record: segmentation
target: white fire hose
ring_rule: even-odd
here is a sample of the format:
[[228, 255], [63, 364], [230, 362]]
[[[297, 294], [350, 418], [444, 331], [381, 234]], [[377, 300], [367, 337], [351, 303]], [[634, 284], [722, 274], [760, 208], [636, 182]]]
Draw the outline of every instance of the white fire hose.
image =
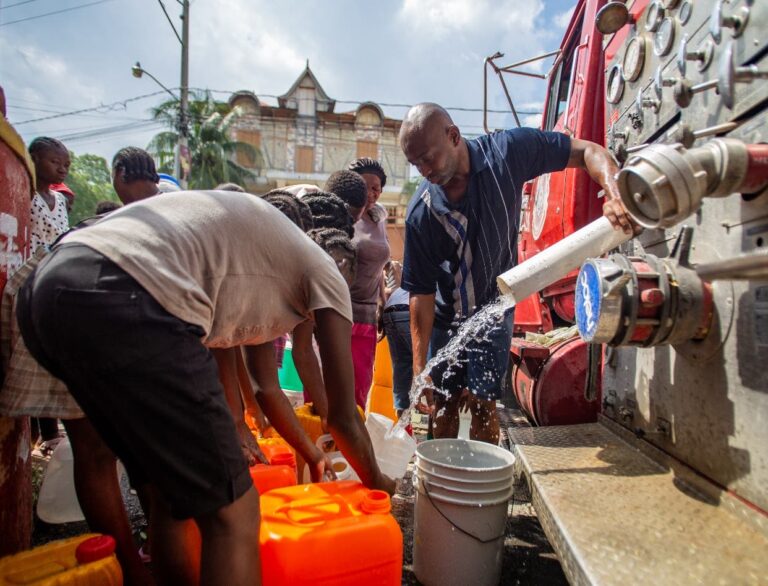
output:
[[615, 229], [608, 219], [603, 216], [529, 259], [497, 277], [497, 284], [502, 295], [509, 297], [513, 303], [517, 303], [564, 277], [571, 271], [579, 267], [586, 259], [600, 256], [632, 238], [633, 234], [628, 234], [619, 229]]

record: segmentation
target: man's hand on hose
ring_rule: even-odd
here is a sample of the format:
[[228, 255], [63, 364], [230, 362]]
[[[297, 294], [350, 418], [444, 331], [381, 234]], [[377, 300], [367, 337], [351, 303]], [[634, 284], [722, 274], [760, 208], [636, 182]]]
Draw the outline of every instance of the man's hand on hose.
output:
[[618, 195], [615, 197], [610, 196], [606, 189], [606, 200], [603, 206], [603, 215], [608, 218], [612, 225], [616, 228], [620, 228], [626, 233], [631, 233], [638, 234], [642, 231], [641, 227], [634, 224], [626, 209]]

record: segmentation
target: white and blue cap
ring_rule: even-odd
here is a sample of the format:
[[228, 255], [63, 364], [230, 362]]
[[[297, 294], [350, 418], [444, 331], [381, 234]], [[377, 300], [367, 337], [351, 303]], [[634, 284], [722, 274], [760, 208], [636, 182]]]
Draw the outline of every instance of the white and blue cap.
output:
[[176, 178], [171, 175], [163, 173], [158, 173], [159, 178], [158, 187], [161, 193], [166, 193], [178, 191], [181, 191], [181, 186], [179, 182]]

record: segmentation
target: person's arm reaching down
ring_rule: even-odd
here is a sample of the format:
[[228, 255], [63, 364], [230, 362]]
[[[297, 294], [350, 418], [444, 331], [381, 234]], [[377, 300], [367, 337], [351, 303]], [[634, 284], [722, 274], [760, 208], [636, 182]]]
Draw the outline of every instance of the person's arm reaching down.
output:
[[261, 345], [244, 347], [246, 367], [260, 389], [256, 397], [265, 414], [276, 431], [306, 460], [309, 465], [313, 482], [323, 481], [326, 475], [334, 477], [330, 461], [310, 440], [301, 426], [288, 400], [283, 393], [279, 385], [273, 343], [269, 342]]
[[293, 328], [293, 340], [292, 355], [297, 372], [305, 389], [311, 397], [315, 413], [320, 416], [324, 432], [327, 428], [328, 404], [321, 371], [312, 343], [314, 327], [313, 321], [308, 320]]
[[382, 474], [376, 461], [370, 438], [359, 415], [354, 399], [354, 377], [350, 346], [351, 330], [351, 323], [334, 310], [328, 308], [315, 310], [316, 336], [320, 349], [326, 393], [328, 400], [328, 426], [338, 446], [366, 487], [376, 489], [382, 489], [393, 495], [395, 488], [394, 481]]
[[[424, 370], [427, 360], [429, 345], [434, 323], [435, 309], [435, 294], [424, 295], [411, 293], [409, 302], [410, 314], [410, 324], [413, 359], [413, 374], [414, 380]], [[433, 390], [428, 387], [423, 390], [431, 415], [434, 408]]]

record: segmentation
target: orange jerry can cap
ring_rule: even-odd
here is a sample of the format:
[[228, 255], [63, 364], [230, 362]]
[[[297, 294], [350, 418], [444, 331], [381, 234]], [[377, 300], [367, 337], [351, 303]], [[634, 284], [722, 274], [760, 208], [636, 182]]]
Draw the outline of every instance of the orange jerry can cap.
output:
[[78, 545], [75, 551], [75, 558], [80, 565], [94, 562], [111, 556], [116, 551], [116, 543], [113, 537], [106, 535], [99, 535], [87, 539]]

